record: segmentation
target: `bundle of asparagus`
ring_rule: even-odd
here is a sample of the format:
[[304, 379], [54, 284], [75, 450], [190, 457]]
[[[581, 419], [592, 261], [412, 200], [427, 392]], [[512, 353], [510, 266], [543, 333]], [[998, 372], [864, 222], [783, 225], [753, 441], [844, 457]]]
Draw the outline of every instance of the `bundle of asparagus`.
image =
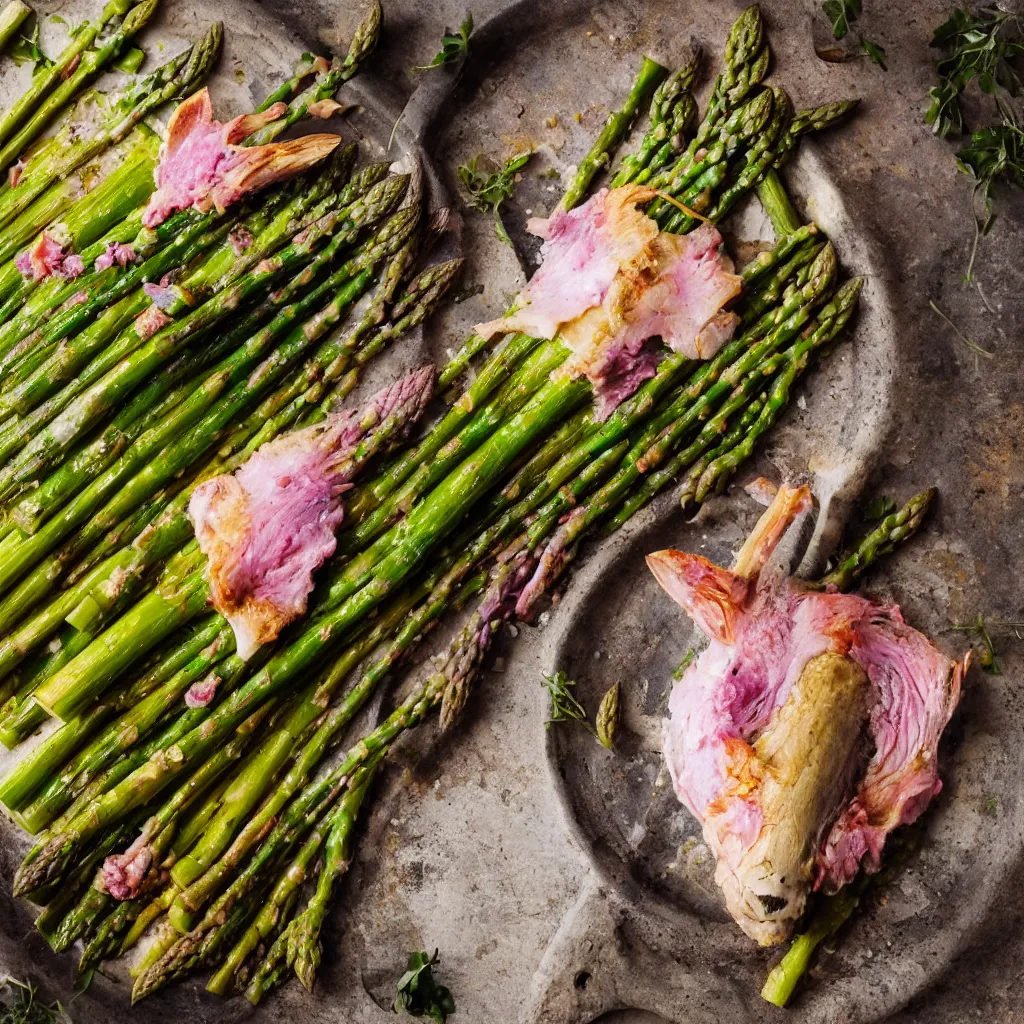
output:
[[[219, 33], [124, 93], [113, 117], [65, 158], [41, 143], [16, 185], [0, 192], [0, 231], [20, 223], [17, 250], [60, 216], [71, 236], [58, 255], [81, 254], [82, 274], [72, 280], [1, 271], [0, 497], [9, 511], [0, 532], [0, 683], [4, 696], [0, 740], [15, 746], [51, 717], [60, 723], [0, 780], [0, 801], [37, 841], [18, 872], [14, 891], [46, 906], [38, 926], [57, 950], [83, 940], [82, 975], [154, 934], [136, 973], [134, 999], [197, 967], [215, 967], [211, 991], [243, 989], [254, 1003], [293, 969], [311, 989], [320, 957], [320, 933], [377, 766], [395, 740], [439, 707], [446, 727], [462, 713], [500, 622], [531, 615], [588, 538], [616, 529], [682, 473], [687, 505], [724, 486], [787, 404], [795, 379], [835, 341], [855, 309], [860, 281], [838, 282], [835, 251], [814, 225], [798, 225], [775, 173], [804, 133], [836, 122], [850, 103], [795, 113], [781, 88], [761, 85], [770, 60], [759, 13], [751, 7], [733, 27], [708, 109], [696, 127], [692, 61], [672, 75], [647, 61], [624, 109], [613, 116], [562, 204], [568, 210], [585, 192], [654, 88], [651, 128], [614, 178], [658, 188], [647, 211], [663, 229], [678, 233], [724, 217], [744, 195], [759, 187], [781, 238], [743, 270], [737, 334], [707, 363], [673, 351], [608, 418], [598, 418], [589, 381], [554, 373], [570, 355], [564, 342], [514, 334], [491, 354], [424, 435], [380, 464], [384, 443], [363, 446], [333, 559], [318, 575], [306, 615], [244, 660], [228, 620], [209, 609], [209, 573], [186, 510], [196, 485], [240, 468], [262, 444], [294, 428], [321, 423], [353, 388], [365, 363], [435, 309], [459, 268], [454, 260], [417, 273], [419, 201], [406, 178], [375, 164], [355, 170], [353, 149], [341, 148], [301, 178], [222, 211], [181, 210], [153, 229], [141, 227], [156, 153], [140, 119], [161, 103], [195, 90], [216, 49]], [[481, 597], [442, 664], [374, 729], [335, 753], [360, 709], [439, 619]], [[263, 145], [337, 89], [374, 47], [381, 19], [374, 5], [344, 58], [324, 67], [308, 62], [261, 107], [288, 106], [247, 140]], [[138, 191], [93, 228], [86, 197], [65, 202], [62, 182], [99, 148], [118, 142], [139, 155]], [[488, 343], [474, 334], [439, 373], [441, 387], [452, 386]], [[45, 214], [18, 198], [25, 187], [56, 196]], [[300, 890], [319, 864], [319, 879], [301, 912]]]

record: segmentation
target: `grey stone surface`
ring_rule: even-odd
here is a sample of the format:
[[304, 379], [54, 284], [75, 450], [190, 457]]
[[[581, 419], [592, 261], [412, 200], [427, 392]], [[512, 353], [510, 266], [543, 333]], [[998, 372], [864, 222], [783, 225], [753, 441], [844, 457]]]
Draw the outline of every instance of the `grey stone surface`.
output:
[[[243, 1001], [218, 1002], [195, 985], [180, 986], [130, 1014], [145, 1019], [382, 1021], [403, 959], [409, 949], [441, 947], [441, 976], [455, 993], [460, 1021], [632, 1024], [783, 1020], [756, 995], [770, 956], [754, 948], [722, 914], [695, 828], [662, 784], [656, 745], [668, 674], [692, 641], [692, 630], [647, 577], [641, 555], [668, 542], [726, 561], [759, 511], [738, 486], [685, 525], [667, 498], [586, 562], [544, 628], [523, 627], [480, 687], [469, 722], [442, 740], [429, 728], [400, 745], [375, 794], [373, 815], [329, 933], [321, 986], [312, 999], [293, 984], [254, 1014]], [[812, 480], [823, 510], [807, 568], [826, 553], [857, 494], [940, 488], [941, 504], [924, 534], [871, 579], [870, 591], [899, 601], [909, 618], [953, 652], [966, 643], [949, 625], [982, 612], [1000, 619], [1018, 618], [1024, 605], [1021, 322], [1023, 198], [1000, 195], [999, 218], [976, 259], [977, 289], [961, 282], [974, 238], [969, 181], [956, 172], [950, 143], [932, 138], [919, 115], [931, 78], [930, 31], [949, 11], [935, 0], [897, 5], [867, 0], [858, 29], [887, 48], [888, 74], [864, 59], [831, 66], [813, 56], [814, 3], [765, 3], [778, 80], [800, 105], [852, 94], [865, 100], [856, 119], [810, 148], [786, 174], [799, 205], [831, 231], [847, 270], [870, 274], [857, 334], [802, 386], [806, 408], [792, 407], [739, 484], [762, 471]], [[926, 822], [921, 850], [903, 874], [860, 914], [834, 956], [825, 956], [789, 1017], [796, 1021], [1023, 1021], [1019, 926], [1022, 918], [1021, 647], [1010, 643], [1003, 654], [1003, 676], [972, 674], [944, 756], [946, 788]], [[478, 29], [471, 61], [449, 100], [447, 72], [431, 72], [392, 149], [414, 148], [417, 131], [453, 195], [455, 164], [480, 151], [498, 158], [527, 143], [540, 147], [506, 219], [518, 242], [527, 215], [549, 212], [559, 193], [545, 172], [571, 170], [629, 81], [641, 52], [671, 61], [693, 36], [706, 47], [714, 70], [736, 2], [504, 3], [473, 3]], [[235, 1], [212, 8], [166, 0], [165, 22], [180, 36], [214, 16], [226, 19], [230, 49], [213, 92], [230, 114], [279, 78], [303, 40], [335, 46], [355, 19], [351, 5], [322, 0], [259, 7]], [[375, 72], [351, 84], [367, 109], [350, 123], [370, 149], [387, 145], [390, 125], [423, 80], [407, 71], [434, 54], [443, 29], [462, 20], [464, 0], [387, 0], [387, 31]], [[524, 278], [513, 251], [496, 240], [488, 218], [465, 211], [460, 238], [470, 262], [465, 279], [486, 289], [432, 324], [424, 343], [435, 356], [459, 342], [469, 324], [494, 314]], [[609, 755], [572, 727], [545, 732], [540, 672], [559, 664], [574, 671], [588, 707], [615, 677], [627, 691], [620, 750]], [[50, 956], [21, 908], [0, 899], [3, 964], [19, 975], [29, 969], [49, 993], [67, 998], [71, 958]], [[129, 1020], [124, 980], [101, 980], [70, 1005], [76, 1022]], [[977, 357], [929, 307], [930, 299], [994, 357]], [[748, 239], [766, 230], [754, 210], [733, 230]], [[6, 831], [0, 874], [9, 881], [17, 853]], [[378, 370], [383, 375], [420, 354], [406, 348]]]

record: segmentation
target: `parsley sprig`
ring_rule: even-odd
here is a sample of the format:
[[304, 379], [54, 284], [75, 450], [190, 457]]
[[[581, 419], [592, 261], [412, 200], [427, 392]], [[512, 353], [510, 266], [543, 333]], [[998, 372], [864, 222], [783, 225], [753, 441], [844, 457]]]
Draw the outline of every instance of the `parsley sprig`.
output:
[[[830, 22], [834, 38], [839, 41], [846, 37], [851, 30], [851, 25], [862, 13], [862, 0], [824, 0], [822, 8]], [[861, 36], [860, 45], [865, 55], [885, 71], [887, 70], [885, 49], [880, 45]]]
[[495, 220], [495, 228], [498, 238], [507, 244], [513, 245], [504, 226], [500, 212], [501, 206], [511, 195], [514, 188], [516, 176], [532, 156], [532, 152], [525, 152], [508, 160], [494, 173], [488, 174], [478, 166], [481, 156], [472, 158], [467, 164], [459, 166], [458, 173], [468, 193], [471, 207], [482, 212], [492, 212]]
[[442, 38], [441, 49], [433, 58], [428, 65], [414, 67], [413, 71], [426, 71], [452, 63], [468, 53], [469, 40], [473, 30], [473, 19], [471, 13], [467, 13], [466, 17], [455, 33], [446, 28]]
[[973, 12], [965, 8], [960, 9], [934, 31], [931, 46], [943, 51], [943, 55], [935, 64], [940, 82], [928, 92], [931, 101], [924, 118], [939, 136], [966, 131], [961, 101], [962, 94], [974, 79], [983, 93], [993, 96], [999, 114], [1008, 110], [1006, 95], [1017, 96], [1021, 90], [1020, 62], [1024, 49], [1020, 36], [1020, 26], [1016, 16], [996, 9], [983, 7]]
[[439, 952], [436, 948], [432, 957], [428, 952], [414, 952], [409, 955], [408, 968], [399, 981], [393, 1007], [395, 1014], [403, 1011], [413, 1017], [426, 1017], [440, 1024], [445, 1024], [449, 1015], [455, 1013], [455, 1003], [448, 988], [438, 983], [433, 975], [432, 967], [439, 962]]
[[50, 1006], [35, 1000], [36, 990], [31, 984], [8, 977], [0, 982], [0, 1024], [70, 1024], [70, 1021], [60, 1003]]
[[1020, 18], [992, 7], [961, 8], [935, 30], [932, 45], [943, 52], [935, 64], [939, 82], [929, 92], [930, 102], [924, 118], [938, 136], [968, 133], [962, 102], [964, 92], [972, 82], [993, 101], [996, 121], [973, 132], [956, 154], [958, 168], [975, 180], [972, 205], [976, 226], [975, 242], [964, 278], [973, 280], [973, 267], [980, 239], [989, 232], [994, 222], [993, 187], [1000, 182], [1024, 188], [1024, 137], [1018, 100], [1024, 84], [1024, 40]]

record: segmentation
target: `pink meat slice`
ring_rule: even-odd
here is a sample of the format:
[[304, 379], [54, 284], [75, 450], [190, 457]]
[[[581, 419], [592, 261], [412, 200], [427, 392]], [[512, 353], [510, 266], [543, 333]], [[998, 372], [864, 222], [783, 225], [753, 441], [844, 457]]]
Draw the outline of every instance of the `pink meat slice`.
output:
[[[770, 826], [761, 803], [764, 768], [753, 747], [776, 728], [780, 712], [811, 659], [832, 652], [853, 660], [870, 682], [867, 734], [871, 754], [865, 766], [858, 762], [843, 796], [818, 829], [813, 859], [813, 886], [834, 892], [863, 869], [877, 872], [886, 838], [897, 826], [914, 822], [941, 788], [937, 754], [940, 737], [957, 703], [968, 660], [953, 662], [904, 621], [898, 608], [855, 595], [811, 590], [798, 580], [760, 576], [759, 569], [782, 533], [778, 530], [762, 547], [751, 570], [742, 573], [716, 566], [699, 556], [671, 550], [649, 555], [648, 562], [661, 585], [710, 638], [707, 647], [672, 688], [662, 748], [678, 798], [702, 824], [705, 838], [719, 863], [715, 878], [725, 890], [730, 911], [748, 934], [766, 944], [782, 940], [790, 932], [812, 882], [808, 875], [786, 920], [773, 922], [771, 913], [752, 915], [737, 890], [757, 888], [744, 876], [746, 855]], [[783, 487], [765, 517], [787, 496]]]
[[843, 809], [821, 847], [816, 860], [815, 886], [831, 893], [854, 878], [860, 866], [877, 872], [886, 837], [897, 826], [913, 823], [942, 788], [936, 755], [938, 740], [957, 702], [969, 656], [949, 670], [949, 661], [917, 632], [905, 624], [899, 609], [893, 605], [864, 620], [850, 655], [866, 669], [879, 697], [870, 721], [875, 750], [856, 794]]
[[43, 230], [31, 247], [22, 252], [15, 260], [15, 266], [24, 277], [36, 281], [41, 281], [60, 271], [65, 258], [66, 243], [57, 238], [48, 230]]
[[539, 337], [560, 338], [573, 353], [555, 373], [570, 377], [586, 375], [595, 389], [598, 419], [604, 419], [646, 380], [653, 376], [664, 350], [651, 344], [653, 338], [691, 358], [710, 359], [732, 335], [739, 319], [723, 308], [740, 292], [742, 282], [722, 248], [722, 238], [712, 224], [704, 224], [687, 236], [659, 232], [656, 223], [636, 207], [656, 194], [645, 187], [632, 185], [603, 191], [572, 211], [558, 211], [547, 221], [530, 221], [529, 228], [546, 239], [540, 268], [519, 297], [511, 315], [478, 326], [476, 330], [485, 336], [504, 331], [520, 331]]
[[655, 375], [663, 354], [651, 345], [642, 345], [634, 351], [625, 345], [616, 345], [597, 364], [589, 367], [584, 371], [594, 387], [596, 404], [595, 417], [600, 422], [606, 421], [622, 402], [634, 394], [641, 384]]
[[124, 267], [136, 259], [136, 254], [132, 245], [112, 242], [107, 243], [106, 249], [96, 260], [94, 264], [94, 270], [98, 272], [114, 266]]
[[341, 142], [338, 136], [326, 134], [311, 135], [280, 143], [246, 147], [236, 144], [268, 123], [281, 117], [287, 108], [282, 103], [274, 104], [264, 112], [241, 115], [224, 124], [215, 120], [208, 91], [204, 88], [180, 103], [169, 121], [167, 135], [155, 173], [156, 189], [150, 198], [142, 220], [146, 227], [159, 226], [172, 212], [192, 207], [205, 211], [215, 207], [221, 212], [242, 197], [308, 168], [328, 155]]
[[621, 269], [638, 260], [645, 260], [645, 251], [659, 232], [656, 223], [637, 209], [635, 205], [654, 197], [651, 189], [631, 185], [612, 190], [604, 189], [579, 206], [569, 211], [558, 210], [548, 219], [532, 218], [526, 226], [532, 233], [545, 239], [541, 252], [541, 265], [517, 300], [517, 309], [510, 316], [479, 325], [475, 330], [487, 337], [499, 332], [521, 331], [537, 337], [553, 338], [561, 327], [604, 301]]
[[345, 517], [341, 497], [351, 487], [352, 455], [371, 430], [398, 414], [410, 425], [421, 414], [432, 389], [433, 371], [430, 366], [411, 373], [377, 394], [361, 412], [345, 411], [329, 416], [323, 423], [297, 431], [263, 445], [236, 473], [217, 476], [195, 487], [188, 508], [201, 549], [207, 557], [213, 604], [232, 624], [239, 656], [248, 659], [261, 645], [276, 639], [283, 627], [304, 613], [313, 584], [313, 572], [333, 554], [336, 546], [335, 531]]
[[695, 359], [712, 358], [734, 332], [738, 319], [734, 313], [723, 312], [723, 307], [740, 293], [743, 278], [733, 273], [733, 263], [722, 250], [723, 240], [715, 226], [705, 223], [686, 235], [663, 234], [659, 239], [657, 276], [628, 314], [627, 323], [620, 337], [620, 344], [633, 352], [647, 339], [657, 334], [669, 348]]

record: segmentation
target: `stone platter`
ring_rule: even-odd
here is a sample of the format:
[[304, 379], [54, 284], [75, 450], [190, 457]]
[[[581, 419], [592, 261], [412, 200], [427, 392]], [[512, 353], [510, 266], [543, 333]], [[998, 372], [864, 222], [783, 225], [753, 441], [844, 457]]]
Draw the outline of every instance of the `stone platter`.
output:
[[[383, 1022], [407, 951], [438, 946], [461, 1021], [632, 1024], [761, 1021], [1023, 1021], [1020, 952], [1022, 850], [1020, 648], [1006, 647], [1001, 677], [972, 673], [944, 752], [946, 789], [927, 818], [920, 850], [880, 899], [869, 900], [833, 956], [823, 956], [793, 1010], [776, 1012], [756, 995], [772, 956], [754, 948], [723, 915], [697, 828], [665, 785], [657, 744], [670, 673], [692, 642], [692, 627], [662, 595], [642, 564], [643, 553], [672, 543], [726, 563], [760, 510], [737, 486], [686, 524], [669, 494], [588, 557], [545, 626], [521, 628], [482, 682], [470, 720], [450, 738], [425, 729], [395, 750], [330, 930], [316, 997], [291, 984], [255, 1012], [242, 1000], [220, 1002], [194, 983], [177, 986], [130, 1012], [124, 976], [98, 979], [87, 994], [71, 997], [71, 957], [53, 957], [8, 893], [23, 840], [9, 826], [0, 830], [0, 967], [65, 1001], [75, 1022], [285, 1020]], [[827, 65], [813, 55], [815, 3], [765, 2], [777, 79], [801, 106], [852, 94], [865, 98], [855, 121], [804, 149], [786, 177], [802, 211], [829, 231], [847, 271], [869, 275], [855, 335], [801, 385], [802, 402], [789, 410], [738, 483], [762, 473], [806, 479], [820, 500], [819, 519], [802, 567], [809, 573], [826, 558], [859, 496], [940, 487], [941, 505], [923, 535], [871, 579], [871, 592], [900, 602], [909, 618], [953, 653], [966, 641], [949, 627], [982, 611], [997, 619], [1019, 618], [1024, 599], [1022, 341], [1021, 199], [1007, 196], [975, 267], [984, 294], [961, 283], [973, 235], [967, 180], [956, 174], [949, 143], [931, 138], [918, 113], [932, 75], [927, 40], [947, 11], [933, 0], [884, 9], [869, 0], [859, 27], [888, 50], [888, 74], [866, 61]], [[534, 250], [522, 231], [527, 215], [548, 213], [560, 194], [544, 172], [574, 166], [629, 82], [642, 52], [673, 63], [693, 36], [715, 62], [739, 4], [624, 0], [618, 3], [474, 3], [473, 53], [460, 79], [444, 71], [414, 78], [407, 68], [430, 59], [444, 27], [462, 21], [461, 0], [387, 0], [385, 38], [372, 72], [349, 83], [343, 98], [361, 106], [338, 125], [378, 159], [402, 113], [389, 156], [417, 160], [434, 207], [453, 202], [456, 165], [480, 151], [497, 157], [527, 142], [540, 150], [509, 208], [507, 223], [528, 266]], [[211, 88], [219, 115], [238, 113], [280, 80], [302, 49], [338, 46], [358, 16], [354, 4], [306, 0], [291, 5], [169, 0], [150, 35], [171, 47], [217, 17], [227, 24], [227, 50]], [[497, 241], [488, 218], [463, 211], [454, 220], [450, 246], [468, 255], [465, 282], [484, 284], [484, 293], [449, 310], [373, 369], [367, 388], [428, 353], [437, 360], [522, 285], [524, 272], [515, 252]], [[614, 679], [624, 683], [625, 715], [617, 752], [608, 754], [573, 726], [545, 731], [541, 671], [570, 670], [589, 709]], [[740, 240], [771, 237], [755, 203], [726, 226]], [[932, 299], [995, 357], [973, 355], [929, 308]], [[36, 6], [74, 22], [86, 9], [75, 1]], [[5, 61], [0, 90], [16, 87]]]

